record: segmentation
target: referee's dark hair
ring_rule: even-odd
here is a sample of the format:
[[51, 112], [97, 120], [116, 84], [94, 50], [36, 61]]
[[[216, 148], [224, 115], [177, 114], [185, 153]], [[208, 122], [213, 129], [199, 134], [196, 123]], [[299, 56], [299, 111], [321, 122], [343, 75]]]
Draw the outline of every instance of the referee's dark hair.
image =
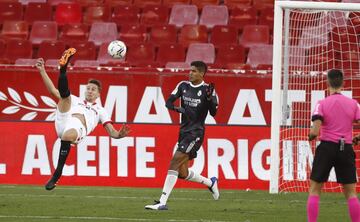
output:
[[202, 61], [194, 61], [189, 65], [194, 66], [199, 70], [199, 71], [204, 73], [204, 76], [207, 71], [207, 65]]
[[342, 71], [341, 71], [337, 69], [333, 69], [329, 71], [328, 72], [327, 76], [328, 78], [328, 82], [330, 86], [331, 87], [335, 89], [342, 87], [343, 83], [343, 75]]

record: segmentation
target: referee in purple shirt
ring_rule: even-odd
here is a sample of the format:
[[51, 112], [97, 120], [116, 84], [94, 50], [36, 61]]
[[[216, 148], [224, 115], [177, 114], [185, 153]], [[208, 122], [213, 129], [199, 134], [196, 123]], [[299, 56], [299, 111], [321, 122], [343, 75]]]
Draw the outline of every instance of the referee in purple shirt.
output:
[[320, 138], [321, 142], [316, 149], [310, 179], [310, 185], [309, 196], [307, 204], [307, 210], [308, 222], [316, 222], [318, 217], [320, 193], [324, 182], [327, 182], [331, 168], [334, 167], [336, 172], [337, 182], [343, 185], [343, 191], [348, 203], [349, 214], [352, 222], [360, 222], [360, 206], [356, 191], [356, 184], [357, 180], [355, 160], [355, 153], [352, 147], [353, 140], [356, 144], [359, 139], [358, 137], [352, 138], [352, 133], [353, 121], [360, 121], [360, 109], [357, 101], [349, 98], [341, 94], [341, 90], [343, 86], [343, 73], [339, 70], [333, 69], [328, 72], [327, 77], [328, 88], [330, 95], [316, 104], [315, 109], [312, 115], [313, 126], [310, 130], [309, 135], [309, 141], [314, 140], [320, 134]]

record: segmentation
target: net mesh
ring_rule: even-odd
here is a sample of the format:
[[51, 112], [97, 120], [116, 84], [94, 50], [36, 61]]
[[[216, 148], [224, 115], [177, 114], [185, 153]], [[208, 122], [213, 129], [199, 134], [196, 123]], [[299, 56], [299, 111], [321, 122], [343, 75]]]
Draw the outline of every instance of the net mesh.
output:
[[[282, 92], [282, 120], [280, 126], [280, 161], [279, 184], [279, 192], [307, 192], [309, 187], [309, 179], [313, 157], [317, 141], [308, 142], [307, 137], [311, 123], [311, 113], [317, 101], [324, 98], [328, 95], [326, 81], [326, 72], [331, 69], [336, 68], [343, 70], [345, 77], [344, 94], [359, 100], [360, 95], [359, 68], [359, 56], [360, 12], [299, 10], [289, 10], [284, 20], [283, 43], [282, 80], [281, 84]], [[333, 168], [328, 181], [324, 187], [324, 191], [338, 191], [342, 188], [337, 183]], [[359, 158], [359, 149], [355, 146], [355, 150]], [[357, 167], [360, 161], [357, 159]]]

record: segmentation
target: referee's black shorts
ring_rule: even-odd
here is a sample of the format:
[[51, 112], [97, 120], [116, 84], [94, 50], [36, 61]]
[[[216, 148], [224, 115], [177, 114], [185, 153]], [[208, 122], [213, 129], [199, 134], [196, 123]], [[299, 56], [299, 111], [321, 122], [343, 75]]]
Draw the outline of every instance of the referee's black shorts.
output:
[[197, 152], [200, 148], [203, 142], [204, 136], [204, 134], [202, 133], [191, 133], [188, 132], [184, 133], [180, 133], [179, 135], [177, 147], [177, 151], [188, 154], [190, 160], [196, 158], [197, 156]]
[[355, 159], [355, 152], [354, 152], [351, 144], [345, 144], [344, 150], [340, 151], [340, 143], [336, 143], [327, 141], [322, 141], [316, 149], [310, 179], [316, 182], [327, 182], [330, 172], [331, 168], [334, 167], [338, 183], [345, 184], [351, 184], [357, 182], [356, 170]]

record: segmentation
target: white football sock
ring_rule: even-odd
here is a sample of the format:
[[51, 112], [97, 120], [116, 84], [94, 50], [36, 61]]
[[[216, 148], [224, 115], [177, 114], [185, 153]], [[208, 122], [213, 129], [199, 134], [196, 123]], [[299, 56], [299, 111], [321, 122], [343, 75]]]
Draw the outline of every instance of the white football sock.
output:
[[197, 173], [196, 173], [193, 171], [189, 169], [188, 172], [188, 176], [184, 179], [191, 181], [199, 183], [204, 184], [209, 187], [212, 185], [212, 181], [208, 178], [204, 177]]
[[161, 197], [160, 198], [160, 203], [165, 205], [171, 192], [177, 181], [178, 176], [178, 172], [173, 170], [169, 170], [166, 178], [164, 184]]

